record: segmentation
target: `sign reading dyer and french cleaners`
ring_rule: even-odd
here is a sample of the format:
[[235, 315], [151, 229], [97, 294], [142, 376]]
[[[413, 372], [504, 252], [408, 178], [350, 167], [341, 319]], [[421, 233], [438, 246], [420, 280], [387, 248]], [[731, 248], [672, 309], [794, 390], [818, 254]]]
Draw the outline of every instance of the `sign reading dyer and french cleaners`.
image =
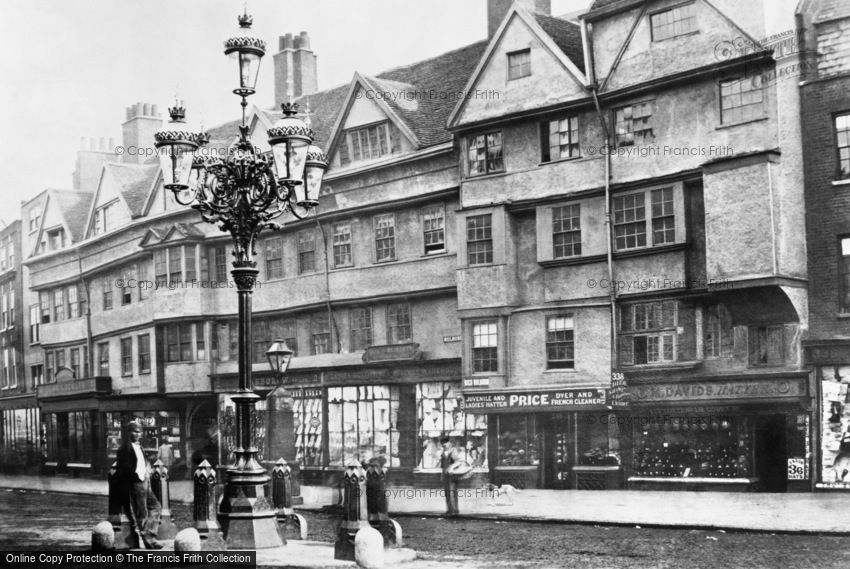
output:
[[560, 389], [541, 391], [530, 391], [492, 392], [477, 394], [464, 394], [464, 410], [471, 412], [487, 412], [513, 410], [519, 409], [556, 410], [600, 409], [605, 408], [607, 394], [605, 389], [587, 388], [583, 389]]

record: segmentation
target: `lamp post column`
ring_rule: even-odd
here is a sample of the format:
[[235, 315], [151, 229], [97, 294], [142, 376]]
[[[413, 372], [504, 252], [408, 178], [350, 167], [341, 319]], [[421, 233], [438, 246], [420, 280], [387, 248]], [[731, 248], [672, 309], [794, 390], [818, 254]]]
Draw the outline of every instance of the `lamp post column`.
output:
[[221, 522], [227, 549], [257, 549], [283, 546], [284, 542], [279, 532], [276, 520], [276, 511], [268, 493], [269, 476], [257, 459], [258, 450], [255, 444], [253, 421], [256, 402], [261, 398], [252, 390], [251, 319], [252, 295], [258, 272], [251, 261], [244, 263], [234, 263], [232, 274], [238, 294], [238, 392], [232, 398], [236, 407], [236, 463], [229, 467], [224, 497], [220, 506]]

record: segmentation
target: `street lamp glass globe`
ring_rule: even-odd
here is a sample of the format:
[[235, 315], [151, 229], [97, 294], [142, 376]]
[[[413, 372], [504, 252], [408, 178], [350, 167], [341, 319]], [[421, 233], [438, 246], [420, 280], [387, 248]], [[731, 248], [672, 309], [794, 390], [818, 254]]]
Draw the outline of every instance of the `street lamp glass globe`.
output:
[[303, 186], [296, 187], [296, 204], [301, 207], [307, 209], [317, 206], [324, 174], [328, 167], [326, 156], [318, 146], [314, 145], [310, 145], [307, 152]]
[[255, 93], [259, 71], [260, 61], [265, 53], [266, 42], [259, 38], [251, 28], [253, 18], [246, 13], [238, 17], [239, 26], [232, 36], [224, 42], [224, 53], [238, 62], [239, 80], [239, 87], [232, 92], [244, 97]]
[[286, 103], [282, 105], [284, 116], [267, 132], [272, 149], [276, 174], [279, 179], [288, 181], [293, 185], [302, 184], [309, 145], [312, 143], [314, 134], [304, 121], [296, 117], [298, 105], [294, 103]]
[[294, 353], [291, 349], [289, 349], [285, 341], [281, 339], [276, 339], [272, 346], [267, 350], [266, 354], [272, 371], [276, 373], [285, 373], [287, 370]]
[[187, 125], [185, 119], [186, 111], [180, 100], [169, 111], [171, 118], [165, 130], [155, 133], [155, 146], [158, 152], [165, 188], [175, 192], [180, 192], [189, 188], [189, 181], [191, 174], [194, 154], [198, 147], [198, 134]]

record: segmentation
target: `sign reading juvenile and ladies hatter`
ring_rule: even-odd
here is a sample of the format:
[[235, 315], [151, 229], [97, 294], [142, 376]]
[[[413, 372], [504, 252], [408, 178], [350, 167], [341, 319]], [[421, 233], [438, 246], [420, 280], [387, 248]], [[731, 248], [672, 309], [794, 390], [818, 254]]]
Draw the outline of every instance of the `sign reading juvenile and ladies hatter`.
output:
[[464, 407], [466, 411], [477, 410], [490, 411], [519, 408], [545, 408], [565, 410], [606, 405], [606, 393], [604, 389], [584, 388], [586, 389], [558, 389], [542, 391], [514, 392], [491, 392], [479, 394], [465, 394]]

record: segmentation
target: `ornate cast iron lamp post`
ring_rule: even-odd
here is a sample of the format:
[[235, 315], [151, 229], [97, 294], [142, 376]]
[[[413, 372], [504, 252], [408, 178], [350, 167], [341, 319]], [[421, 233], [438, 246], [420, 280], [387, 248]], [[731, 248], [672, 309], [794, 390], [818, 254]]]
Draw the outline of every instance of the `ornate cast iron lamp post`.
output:
[[316, 205], [322, 178], [327, 166], [323, 152], [312, 144], [313, 131], [296, 116], [297, 104], [282, 104], [283, 117], [268, 133], [272, 153], [260, 153], [248, 138], [249, 127], [245, 122], [246, 98], [255, 92], [260, 60], [265, 52], [265, 42], [254, 35], [251, 29], [252, 17], [240, 15], [238, 32], [225, 42], [225, 53], [238, 61], [239, 85], [233, 92], [241, 98], [242, 116], [238, 142], [221, 158], [198, 151], [209, 140], [205, 134], [193, 132], [185, 126], [185, 109], [178, 103], [170, 110], [171, 120], [166, 130], [156, 133], [155, 145], [159, 150], [165, 186], [180, 204], [196, 209], [204, 220], [231, 234], [234, 248], [232, 275], [238, 292], [238, 391], [232, 398], [236, 407], [236, 462], [229, 467], [220, 516], [227, 547], [233, 549], [250, 549], [276, 547], [284, 544], [275, 520], [275, 510], [267, 493], [268, 475], [257, 459], [256, 434], [251, 426], [256, 404], [261, 397], [253, 391], [251, 346], [251, 300], [258, 273], [254, 259], [256, 239], [263, 229], [281, 229], [273, 220], [288, 212], [299, 218]]

